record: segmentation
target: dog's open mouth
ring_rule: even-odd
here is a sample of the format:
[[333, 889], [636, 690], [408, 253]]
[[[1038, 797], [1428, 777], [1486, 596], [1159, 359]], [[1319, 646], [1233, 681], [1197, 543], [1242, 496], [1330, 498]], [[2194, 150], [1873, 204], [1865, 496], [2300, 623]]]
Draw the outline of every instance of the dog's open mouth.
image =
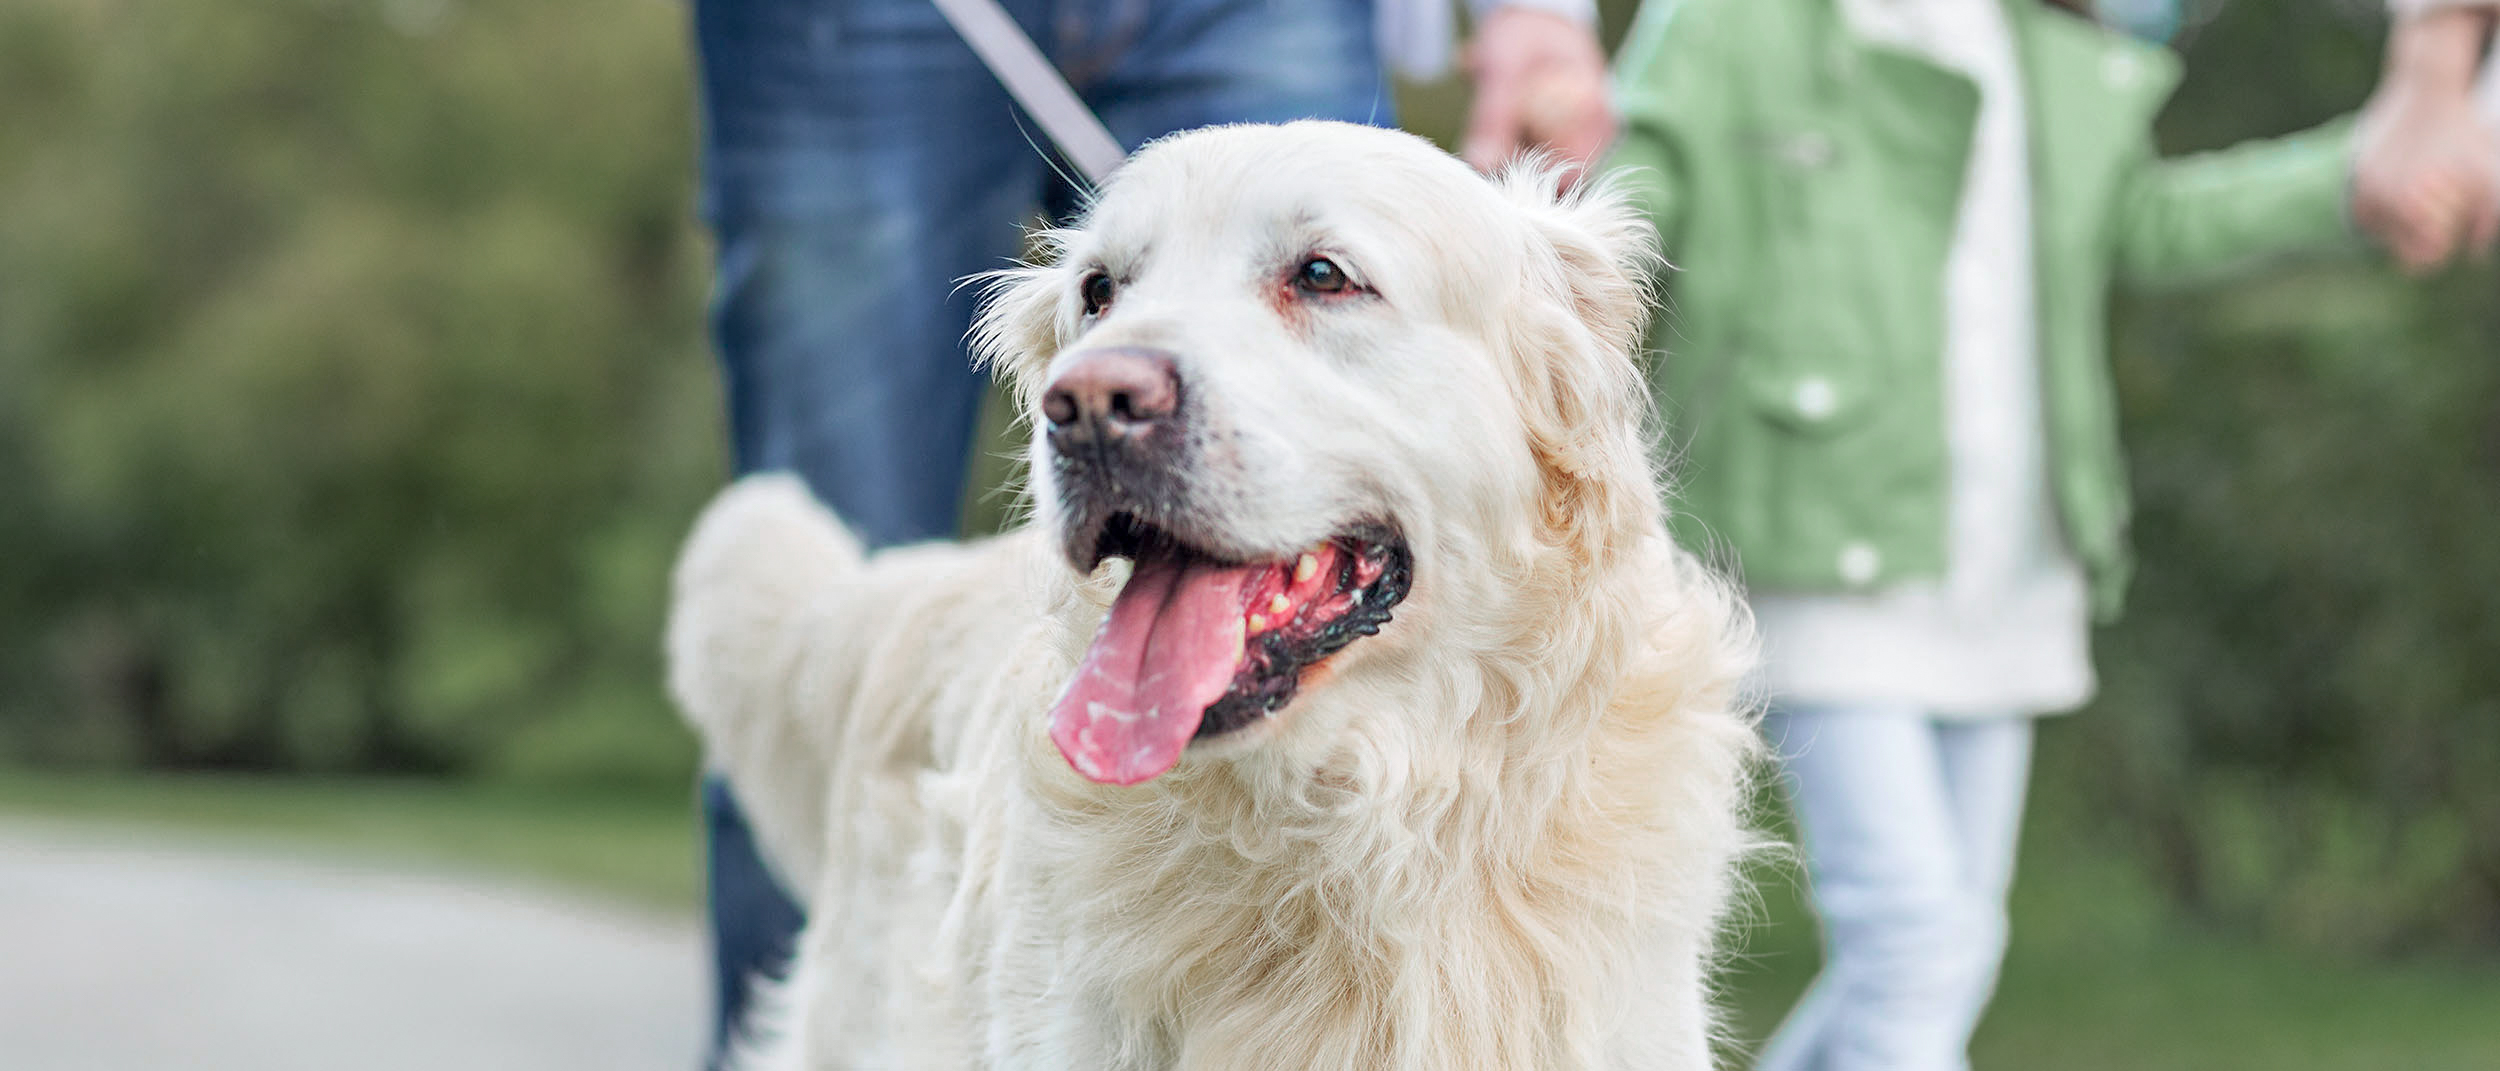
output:
[[1238, 563], [1217, 559], [1123, 512], [1108, 518], [1097, 545], [1098, 557], [1128, 557], [1135, 566], [1073, 678], [1051, 712], [1051, 737], [1078, 773], [1100, 783], [1127, 785], [1146, 781], [1170, 769], [1191, 741], [1242, 729], [1280, 708], [1294, 696], [1306, 672], [1357, 639], [1377, 632], [1411, 584], [1411, 555], [1403, 539], [1387, 524], [1362, 524], [1286, 560]]

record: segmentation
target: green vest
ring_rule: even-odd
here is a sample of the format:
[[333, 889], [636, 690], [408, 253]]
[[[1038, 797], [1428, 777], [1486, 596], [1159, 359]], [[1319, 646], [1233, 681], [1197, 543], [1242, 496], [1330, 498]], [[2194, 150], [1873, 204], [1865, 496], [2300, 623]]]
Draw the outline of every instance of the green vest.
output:
[[[1627, 130], [1608, 167], [1646, 205], [1677, 268], [1650, 337], [1653, 390], [1665, 424], [1678, 536], [1700, 551], [1734, 550], [1748, 584], [1760, 590], [1850, 592], [1944, 574], [1949, 486], [1944, 407], [1945, 275], [1980, 98], [1970, 79], [1922, 58], [1854, 37], [1833, 0], [1649, 0], [1620, 60]], [[2070, 546], [2092, 575], [2098, 612], [2116, 614], [2129, 571], [2127, 486], [2105, 346], [2109, 281], [2161, 283], [2212, 277], [2288, 252], [2348, 247], [2349, 123], [2190, 158], [2159, 160], [2149, 130], [2180, 77], [2174, 57], [2030, 0], [2006, 0], [2025, 78], [2037, 266], [2037, 324], [2049, 484]]]

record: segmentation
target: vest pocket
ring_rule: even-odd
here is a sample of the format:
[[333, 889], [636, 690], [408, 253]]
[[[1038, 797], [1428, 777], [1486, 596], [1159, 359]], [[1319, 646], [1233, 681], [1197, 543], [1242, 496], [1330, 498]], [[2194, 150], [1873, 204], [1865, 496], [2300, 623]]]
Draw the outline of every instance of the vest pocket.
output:
[[1757, 416], [1771, 424], [1801, 436], [1827, 436], [1839, 434], [1864, 422], [1875, 407], [1872, 361], [1835, 358], [1804, 360], [1768, 352], [1755, 352], [1740, 360], [1738, 372], [1743, 397]]

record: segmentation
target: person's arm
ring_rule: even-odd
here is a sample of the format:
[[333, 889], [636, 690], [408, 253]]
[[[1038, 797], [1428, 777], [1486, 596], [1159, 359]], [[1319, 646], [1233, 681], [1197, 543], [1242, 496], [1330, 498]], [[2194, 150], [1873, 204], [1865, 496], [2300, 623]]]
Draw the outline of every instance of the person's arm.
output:
[[1466, 52], [1466, 67], [1474, 81], [1474, 94], [1461, 153], [1473, 166], [1490, 171], [1524, 150], [1549, 149], [1576, 171], [1590, 166], [1614, 133], [1615, 115], [1608, 93], [1604, 56], [1597, 37], [1595, 0], [1494, 0], [1474, 4], [1475, 32]]
[[2391, 0], [2398, 19], [2390, 37], [2386, 71], [2368, 109], [2362, 146], [2354, 171], [2354, 216], [2363, 228], [2381, 240], [2405, 269], [2421, 273], [2445, 265], [2460, 248], [2485, 254], [2500, 237], [2500, 137], [2476, 120], [2472, 86], [2500, 18], [2500, 0]]
[[2211, 279], [2292, 254], [2336, 251], [2356, 244], [2349, 207], [2353, 153], [2353, 124], [2343, 121], [2285, 138], [2250, 142], [2224, 150], [2166, 160], [2158, 158], [2148, 138], [2120, 190], [2114, 268], [2120, 281], [2132, 284], [2162, 285]]

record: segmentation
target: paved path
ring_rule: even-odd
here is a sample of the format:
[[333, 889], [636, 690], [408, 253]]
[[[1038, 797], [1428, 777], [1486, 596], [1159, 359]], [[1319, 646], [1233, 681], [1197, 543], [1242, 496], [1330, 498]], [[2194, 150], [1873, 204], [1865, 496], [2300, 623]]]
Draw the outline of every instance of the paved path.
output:
[[26, 1071], [692, 1071], [704, 1005], [699, 934], [691, 920], [625, 910], [529, 888], [161, 844], [76, 827], [0, 824], [0, 1069]]

